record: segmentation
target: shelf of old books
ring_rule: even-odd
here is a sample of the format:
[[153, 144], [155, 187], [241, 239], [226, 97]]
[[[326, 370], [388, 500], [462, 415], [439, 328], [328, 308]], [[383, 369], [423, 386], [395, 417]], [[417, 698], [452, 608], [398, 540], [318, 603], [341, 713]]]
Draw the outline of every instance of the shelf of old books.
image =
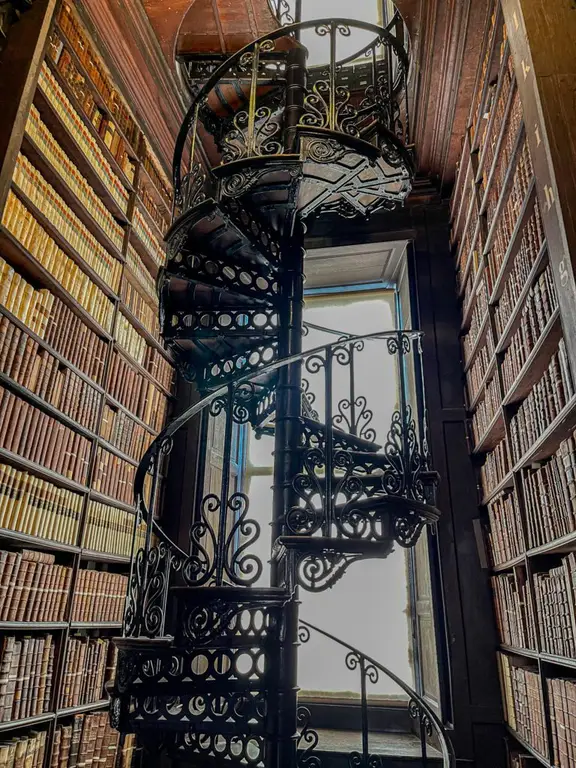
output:
[[461, 340], [470, 428], [470, 447], [479, 474], [479, 502], [484, 522], [500, 648], [498, 655], [506, 720], [510, 731], [533, 758], [544, 765], [572, 765], [576, 760], [576, 731], [571, 724], [576, 716], [576, 396], [573, 361], [569, 360], [563, 334], [563, 324], [540, 205], [540, 195], [524, 124], [522, 103], [516, 83], [517, 65], [513, 60], [498, 2], [485, 34], [484, 50], [452, 200], [452, 242], [462, 314]]
[[0, 744], [0, 765], [32, 765], [36, 768], [77, 765], [88, 755], [104, 766], [129, 768], [136, 749], [132, 739], [121, 741], [108, 725], [106, 684], [113, 678], [116, 659], [111, 637], [120, 632], [132, 549], [142, 544], [146, 528], [134, 516], [132, 486], [138, 461], [163, 427], [172, 399], [173, 365], [160, 339], [155, 278], [165, 258], [162, 237], [170, 221], [172, 200], [168, 177], [75, 10], [64, 1], [57, 11], [0, 224], [0, 729], [8, 735]]

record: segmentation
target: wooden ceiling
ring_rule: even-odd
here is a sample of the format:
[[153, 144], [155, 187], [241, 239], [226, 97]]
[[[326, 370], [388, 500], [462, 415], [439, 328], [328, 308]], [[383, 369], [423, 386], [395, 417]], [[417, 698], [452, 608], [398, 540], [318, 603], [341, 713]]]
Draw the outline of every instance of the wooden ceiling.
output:
[[[145, 118], [167, 163], [170, 156], [170, 138], [175, 136], [183, 111], [182, 86], [177, 80], [175, 57], [177, 53], [200, 52], [231, 53], [256, 38], [274, 29], [276, 25], [266, 0], [112, 0], [82, 0], [119, 70], [134, 78], [133, 82], [127, 81], [136, 105]], [[446, 191], [453, 180], [470, 107], [471, 96], [477, 72], [483, 35], [492, 0], [395, 0], [410, 32], [412, 46], [411, 99], [412, 134], [419, 161], [419, 173], [429, 177]], [[180, 89], [180, 94], [174, 95], [174, 88]]]

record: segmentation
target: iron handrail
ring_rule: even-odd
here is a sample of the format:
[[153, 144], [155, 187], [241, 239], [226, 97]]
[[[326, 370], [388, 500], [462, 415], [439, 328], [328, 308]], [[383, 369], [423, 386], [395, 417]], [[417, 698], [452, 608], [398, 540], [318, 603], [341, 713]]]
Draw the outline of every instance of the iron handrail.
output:
[[[175, 193], [174, 199], [180, 198], [180, 194], [182, 186], [182, 164], [185, 147], [191, 127], [195, 121], [199, 107], [226, 72], [256, 47], [267, 41], [273, 41], [308, 28], [317, 28], [324, 24], [346, 27], [352, 27], [374, 32], [376, 39], [384, 41], [391, 46], [406, 72], [408, 72], [409, 62], [408, 53], [389, 30], [392, 22], [386, 28], [370, 23], [343, 18], [322, 19], [286, 25], [249, 43], [231, 56], [217, 68], [193, 99], [181, 125], [175, 144], [173, 159], [173, 181]], [[191, 162], [195, 161], [192, 156]]]
[[217, 399], [227, 394], [232, 386], [237, 390], [254, 380], [281, 368], [303, 360], [310, 356], [316, 355], [358, 342], [382, 339], [396, 340], [401, 343], [402, 339], [421, 339], [424, 333], [420, 331], [381, 331], [363, 335], [351, 336], [278, 360], [241, 377], [232, 384], [226, 384], [202, 398], [199, 402], [191, 406], [164, 428], [150, 445], [138, 465], [134, 480], [134, 499], [137, 511], [142, 512], [142, 517], [137, 516], [134, 528], [143, 519], [157, 537], [177, 554], [184, 557], [188, 556], [164, 531], [153, 517], [152, 510], [148, 509], [144, 501], [144, 486], [146, 476], [156, 460], [170, 446], [172, 437], [175, 433]]
[[[409, 711], [412, 718], [419, 720], [421, 731], [421, 739], [432, 736], [432, 728], [436, 733], [443, 760], [443, 768], [456, 768], [456, 759], [453, 746], [439, 717], [419, 694], [387, 667], [348, 643], [326, 631], [300, 618], [299, 624], [306, 629], [303, 634], [300, 630], [299, 639], [303, 644], [309, 640], [311, 630], [320, 634], [344, 648], [349, 652], [346, 657], [346, 665], [350, 670], [359, 667], [362, 673], [361, 685], [362, 689], [362, 722], [363, 748], [364, 752], [368, 752], [367, 734], [368, 725], [367, 718], [366, 677], [372, 680], [370, 666], [383, 673], [406, 693], [409, 698]], [[367, 758], [362, 765], [370, 765]], [[364, 754], [365, 759], [370, 755]]]

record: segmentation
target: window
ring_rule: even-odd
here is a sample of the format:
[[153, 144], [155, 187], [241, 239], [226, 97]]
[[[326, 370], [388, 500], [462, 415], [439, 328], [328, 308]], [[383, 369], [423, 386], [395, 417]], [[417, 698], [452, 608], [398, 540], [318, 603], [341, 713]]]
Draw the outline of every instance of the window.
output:
[[[371, 655], [390, 668], [411, 685], [412, 680], [407, 563], [405, 550], [398, 547], [386, 560], [369, 560], [353, 564], [342, 579], [330, 590], [316, 595], [301, 591], [300, 616]], [[350, 334], [358, 335], [396, 328], [395, 292], [391, 290], [356, 291], [320, 293], [306, 297], [304, 321]], [[393, 412], [397, 405], [397, 386], [394, 360], [385, 350], [383, 341], [366, 343], [365, 350], [356, 354], [356, 380], [362, 383], [362, 391], [373, 414], [371, 424], [376, 429], [379, 443], [385, 439]], [[328, 641], [313, 636], [307, 645], [302, 647], [299, 656], [299, 684], [302, 690], [325, 697], [348, 696], [358, 692], [358, 675], [345, 668], [343, 651]], [[246, 480], [251, 501], [251, 513], [261, 520], [263, 530], [257, 554], [265, 561], [269, 555], [270, 537], [265, 534], [272, 507], [272, 463], [273, 437], [265, 436], [258, 440], [251, 436], [247, 447]], [[338, 336], [311, 327], [304, 341], [304, 349], [310, 349], [337, 340]], [[348, 368], [334, 367], [335, 403], [348, 391]], [[389, 697], [400, 693], [393, 683], [383, 677], [368, 693]], [[309, 374], [310, 388], [316, 398], [314, 407], [323, 412], [323, 383]], [[262, 577], [262, 584], [269, 583], [267, 570]]]

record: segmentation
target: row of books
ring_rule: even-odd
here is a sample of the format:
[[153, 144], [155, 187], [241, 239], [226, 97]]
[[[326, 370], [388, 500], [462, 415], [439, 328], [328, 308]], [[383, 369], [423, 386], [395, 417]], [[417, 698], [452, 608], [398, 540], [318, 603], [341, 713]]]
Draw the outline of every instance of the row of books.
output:
[[[518, 135], [518, 131], [522, 121], [522, 108], [517, 88], [512, 97], [512, 102], [505, 131], [495, 163], [494, 173], [489, 194], [489, 200], [488, 207], [490, 208], [492, 202], [496, 203], [500, 196], [512, 156]], [[487, 174], [491, 166], [485, 166], [485, 172], [482, 181], [481, 190], [485, 192], [488, 181]], [[501, 125], [501, 121], [495, 124], [497, 133]], [[513, 68], [510, 58], [508, 67]], [[493, 217], [489, 215], [490, 223]]]
[[77, 422], [91, 431], [95, 431], [101, 396], [99, 392], [70, 368], [62, 368], [59, 360], [40, 346], [34, 338], [9, 321], [8, 317], [2, 316], [0, 320], [0, 371]]
[[486, 434], [500, 408], [501, 401], [499, 380], [497, 375], [493, 375], [492, 379], [486, 384], [484, 396], [473, 413], [471, 423], [475, 446], [477, 446]]
[[547, 680], [550, 717], [550, 726], [552, 741], [552, 758], [554, 766], [561, 768], [569, 768], [576, 764], [576, 683], [573, 679], [557, 678]]
[[172, 364], [155, 348], [150, 345], [147, 345], [145, 358], [143, 367], [151, 374], [153, 378], [157, 381], [167, 390], [171, 390], [173, 381], [174, 371]]
[[501, 366], [504, 389], [507, 393], [511, 388], [541, 336], [557, 306], [557, 299], [551, 270], [549, 265], [538, 279], [528, 294], [521, 316], [518, 329], [512, 337]]
[[140, 365], [143, 365], [146, 355], [146, 342], [143, 336], [138, 333], [130, 321], [122, 314], [118, 313], [116, 319], [114, 335], [117, 342], [122, 349]]
[[106, 403], [103, 408], [100, 432], [102, 438], [116, 447], [120, 451], [134, 459], [139, 461], [155, 437], [151, 432], [138, 423], [125, 412]]
[[524, 503], [527, 519], [528, 546], [534, 548], [576, 531], [576, 442], [573, 435], [562, 442], [555, 454], [545, 461], [535, 464], [524, 470], [522, 477], [524, 492]]
[[566, 557], [562, 558], [561, 564], [547, 571], [534, 573], [533, 580], [541, 648], [543, 652], [568, 658], [576, 658], [576, 631], [574, 609], [576, 594], [576, 555], [572, 553]]
[[148, 331], [154, 338], [159, 338], [159, 329], [157, 301], [152, 301], [146, 298], [128, 281], [124, 280], [121, 285], [120, 290], [120, 298], [125, 306]]
[[133, 735], [128, 735], [122, 748], [119, 744], [120, 734], [109, 725], [109, 716], [105, 711], [83, 715], [75, 715], [71, 725], [58, 725], [56, 730], [53, 751], [49, 768], [114, 768], [117, 764], [117, 753], [120, 749], [118, 768], [131, 768], [135, 741]]
[[0, 464], [0, 528], [71, 545], [76, 545], [83, 500], [83, 496], [74, 492], [57, 486], [28, 473], [4, 464]]
[[124, 236], [124, 229], [116, 220], [100, 198], [62, 148], [41, 118], [38, 109], [32, 104], [26, 127], [26, 133], [46, 158], [52, 167], [60, 176], [78, 200], [90, 214], [118, 250], [122, 251]]
[[141, 290], [148, 298], [153, 306], [157, 306], [158, 300], [156, 291], [155, 282], [151, 274], [142, 262], [139, 255], [132, 245], [128, 243], [126, 255], [126, 265], [129, 278], [136, 282]]
[[166, 232], [170, 224], [170, 220], [168, 210], [164, 205], [158, 205], [155, 198], [144, 185], [140, 184], [139, 186], [138, 195], [143, 206], [159, 229], [160, 233]]
[[528, 586], [524, 572], [517, 569], [515, 572], [497, 575], [491, 579], [498, 632], [502, 643], [520, 649], [537, 650], [537, 642], [535, 624]]
[[0, 768], [43, 768], [45, 755], [47, 744], [47, 730], [42, 731], [32, 731], [25, 735], [19, 735], [7, 740], [0, 742]]
[[76, 584], [75, 585], [71, 617], [72, 622], [122, 622], [128, 580], [126, 576], [110, 572], [83, 569], [78, 571]]
[[475, 195], [468, 213], [468, 224], [463, 238], [463, 242], [458, 265], [457, 276], [457, 286], [460, 294], [464, 287], [464, 282], [470, 285], [472, 285], [478, 273], [482, 260], [483, 247], [482, 232], [482, 227], [478, 228], [479, 212]]
[[[82, 547], [86, 549], [121, 556], [131, 557], [135, 519], [133, 513], [113, 507], [97, 501], [91, 500], [88, 506], [86, 520], [82, 538]], [[138, 526], [135, 537], [134, 547], [135, 552], [144, 545], [146, 530], [146, 524], [142, 521]]]
[[104, 698], [104, 684], [114, 678], [116, 663], [116, 654], [115, 649], [110, 640], [80, 636], [68, 638], [64, 663], [64, 672], [59, 707], [63, 709], [98, 702]]
[[20, 552], [0, 551], [0, 621], [25, 621], [30, 622], [63, 621], [65, 617], [70, 583], [72, 575], [72, 568], [56, 564], [53, 554], [24, 549]]
[[565, 348], [564, 340], [560, 339], [557, 351], [552, 355], [550, 363], [541, 378], [535, 385], [510, 421], [510, 432], [512, 453], [516, 463], [523, 456], [545, 431], [558, 415], [574, 394], [573, 384]]
[[111, 330], [114, 311], [114, 306], [103, 291], [67, 256], [14, 193], [10, 190], [2, 219], [2, 223], [28, 253], [32, 255], [93, 318], [107, 331]]
[[4, 636], [0, 653], [0, 720], [4, 722], [35, 716], [50, 711], [51, 706], [55, 648], [54, 637], [49, 634], [42, 636], [17, 638], [13, 636]]
[[505, 720], [533, 749], [545, 758], [548, 758], [547, 733], [544, 711], [544, 705], [538, 670], [530, 667], [517, 666], [506, 654], [498, 653], [498, 659], [503, 695]]
[[[465, 231], [462, 231], [471, 213], [470, 205], [476, 205], [474, 195], [474, 202], [472, 202], [474, 191], [474, 180], [469, 175], [463, 189], [461, 207], [459, 216], [453, 223], [454, 231], [462, 234], [452, 237], [452, 242], [458, 242], [458, 257], [456, 265], [457, 270], [456, 275], [458, 292], [462, 292], [466, 275], [466, 269], [471, 251], [472, 247], [472, 240], [474, 233], [470, 227], [466, 227]], [[457, 241], [460, 236], [460, 242]]]
[[504, 331], [505, 327], [517, 306], [522, 292], [527, 282], [531, 271], [541, 249], [544, 237], [539, 205], [536, 199], [534, 210], [524, 228], [518, 252], [515, 257], [513, 265], [501, 295], [495, 308], [495, 324], [499, 337]]
[[493, 565], [497, 566], [508, 562], [520, 556], [525, 552], [524, 539], [516, 495], [513, 491], [505, 491], [490, 502], [487, 506], [489, 525], [488, 542]]
[[0, 388], [0, 446], [11, 452], [43, 466], [78, 483], [85, 484], [87, 477], [91, 442], [81, 434], [76, 432], [43, 411], [5, 389]]
[[[533, 177], [533, 171], [530, 153], [527, 141], [525, 139], [518, 154], [516, 166], [510, 191], [501, 211], [495, 235], [493, 250], [495, 262], [502, 261], [505, 256], [521, 210], [531, 181]], [[489, 200], [488, 212], [493, 217], [496, 211], [497, 201]]]
[[491, 64], [492, 48], [497, 30], [496, 19], [496, 12], [494, 11], [491, 17], [491, 23], [481, 70], [480, 81], [482, 85], [477, 91], [476, 98], [472, 114], [471, 136], [474, 137], [477, 132], [482, 135], [479, 129], [480, 119], [487, 119], [489, 116], [482, 112], [484, 91], [483, 89]]
[[45, 341], [62, 357], [84, 373], [89, 378], [98, 384], [102, 384], [108, 346], [107, 342], [99, 336], [90, 328], [67, 306], [55, 296], [52, 306], [45, 335]]
[[96, 491], [126, 504], [131, 504], [133, 500], [133, 485], [136, 469], [134, 465], [130, 464], [104, 448], [100, 445], [97, 450], [96, 458], [92, 480], [92, 488]]
[[60, 75], [74, 96], [80, 108], [97, 132], [126, 177], [128, 183], [132, 184], [135, 176], [136, 162], [133, 157], [135, 153], [123, 138], [114, 121], [105, 111], [101, 109], [95, 98], [89, 78], [85, 77], [82, 73], [69, 49], [65, 45], [64, 40], [55, 29], [50, 38], [48, 51], [49, 55]]
[[148, 252], [157, 266], [162, 266], [165, 261], [165, 252], [162, 245], [152, 230], [145, 218], [137, 207], [135, 206], [133, 216], [132, 225], [135, 232], [146, 248]]
[[480, 470], [481, 479], [483, 488], [486, 495], [490, 494], [504, 479], [510, 469], [509, 456], [506, 439], [502, 439], [493, 450], [486, 455], [485, 461]]
[[122, 270], [122, 262], [107, 251], [99, 242], [51, 185], [46, 180], [34, 165], [21, 152], [17, 159], [12, 180], [30, 201], [37, 208], [91, 269], [117, 294]]
[[466, 375], [466, 380], [468, 395], [468, 402], [472, 403], [479, 392], [483, 383], [494, 353], [494, 347], [492, 339], [492, 335], [489, 331], [486, 335], [485, 343], [480, 346], [477, 352], [473, 363], [470, 367]]
[[[483, 315], [488, 310], [488, 295], [485, 277], [483, 274], [478, 282], [477, 287], [472, 281], [468, 281], [467, 280], [463, 298], [463, 306], [464, 314], [467, 313], [469, 307], [472, 301], [479, 308], [479, 312]], [[474, 287], [474, 296], [472, 290]]]
[[[492, 224], [496, 210], [509, 170], [518, 137], [518, 131], [522, 121], [522, 109], [518, 91], [516, 90], [505, 133], [496, 162], [492, 183], [488, 192], [486, 211], [487, 215], [488, 227]], [[514, 185], [523, 172], [520, 167], [523, 153], [528, 151], [526, 142], [524, 142], [515, 172]]]
[[119, 178], [114, 172], [110, 164], [90, 131], [61, 88], [46, 62], [44, 62], [39, 75], [38, 86], [79, 147], [85, 158], [122, 211], [127, 212], [129, 195]]
[[164, 422], [167, 405], [166, 398], [158, 388], [143, 376], [123, 357], [115, 350], [112, 357], [108, 373], [107, 391], [128, 410], [147, 424], [156, 431], [160, 430]]
[[[158, 161], [153, 154], [145, 135], [142, 138], [142, 164], [154, 187], [164, 201], [167, 209], [171, 210], [173, 196], [171, 185], [165, 173], [161, 171]], [[139, 195], [144, 183], [141, 175], [141, 183], [139, 187]]]
[[481, 314], [481, 308], [475, 305], [471, 315], [470, 324], [467, 332], [462, 337], [462, 346], [464, 363], [467, 364], [469, 361], [480, 334], [485, 327], [486, 314]]
[[29, 327], [31, 331], [41, 338], [46, 337], [53, 305], [56, 303], [56, 297], [46, 289], [37, 290], [23, 278], [0, 256], [0, 306], [3, 307]]
[[113, 117], [135, 152], [138, 151], [140, 140], [140, 130], [121, 96], [111, 82], [99, 57], [87, 37], [71, 6], [67, 3], [63, 3], [58, 11], [57, 20], [61, 31], [84, 67], [91, 81], [100, 95], [109, 112]]
[[[503, 124], [514, 77], [514, 70], [512, 58], [508, 52], [501, 77], [500, 89], [498, 93], [498, 83], [494, 83], [491, 87], [488, 95], [489, 103], [484, 111], [490, 115], [485, 124], [480, 141], [480, 151], [484, 152], [483, 175], [481, 181], [481, 190], [485, 191], [496, 153], [501, 128]], [[489, 135], [488, 128], [492, 128]]]

